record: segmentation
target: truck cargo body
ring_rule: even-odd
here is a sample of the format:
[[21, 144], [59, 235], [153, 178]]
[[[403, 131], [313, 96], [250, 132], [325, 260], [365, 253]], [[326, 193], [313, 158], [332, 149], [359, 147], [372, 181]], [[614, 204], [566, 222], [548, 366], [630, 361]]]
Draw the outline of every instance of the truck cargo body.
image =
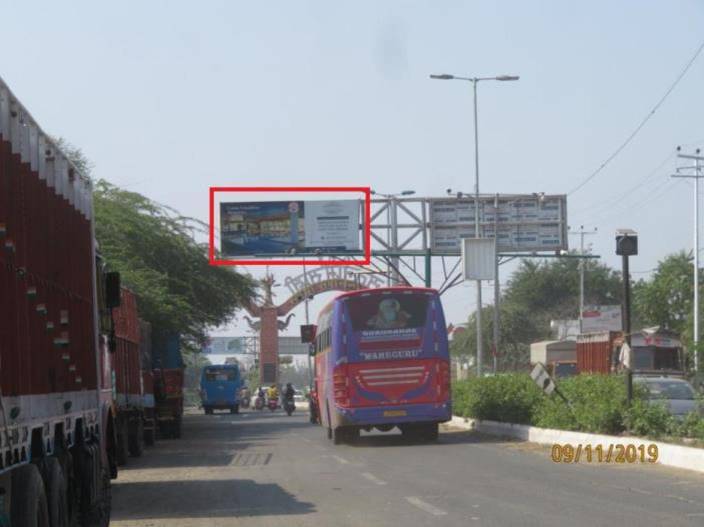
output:
[[[0, 501], [0, 523], [9, 521], [13, 527], [37, 524], [37, 518], [48, 517], [52, 525], [79, 523], [83, 525], [104, 525], [109, 519], [109, 478], [116, 476], [110, 386], [103, 384], [110, 362], [105, 334], [109, 329], [109, 313], [105, 308], [102, 269], [95, 253], [91, 182], [80, 174], [0, 79], [0, 364], [0, 438], [0, 489], [6, 498]], [[65, 482], [67, 490], [62, 495], [54, 485], [58, 481]], [[66, 495], [79, 496], [77, 502], [67, 500]]]
[[620, 346], [621, 333], [613, 331], [603, 331], [605, 332], [590, 333], [582, 334], [578, 336], [576, 348], [577, 360], [577, 369], [579, 373], [596, 373], [607, 374], [613, 371], [617, 357], [617, 346]]
[[113, 311], [115, 330], [116, 349], [113, 358], [115, 381], [115, 399], [117, 446], [117, 456], [118, 464], [122, 465], [126, 463], [128, 454], [137, 457], [141, 456], [143, 449], [143, 425], [144, 413], [143, 409], [141, 345], [140, 323], [137, 312], [136, 297], [129, 289], [121, 288], [121, 306]]
[[142, 394], [143, 416], [143, 438], [146, 445], [152, 445], [155, 443], [157, 426], [156, 421], [154, 389], [154, 377], [152, 369], [152, 360], [151, 325], [147, 322], [140, 320], [140, 355], [142, 375]]
[[165, 437], [179, 438], [181, 434], [181, 423], [183, 411], [183, 394], [184, 372], [180, 346], [180, 335], [154, 335], [152, 341], [152, 359], [154, 379], [154, 389], [157, 423], [160, 434]]

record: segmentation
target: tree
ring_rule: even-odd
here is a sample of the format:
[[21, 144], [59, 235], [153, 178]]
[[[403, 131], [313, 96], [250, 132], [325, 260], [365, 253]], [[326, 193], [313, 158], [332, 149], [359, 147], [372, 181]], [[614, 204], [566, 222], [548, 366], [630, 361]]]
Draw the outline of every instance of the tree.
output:
[[691, 255], [683, 251], [671, 255], [660, 261], [652, 278], [648, 281], [640, 281], [634, 285], [633, 298], [635, 307], [644, 325], [658, 325], [678, 333], [686, 340], [692, 340], [693, 283], [693, 268]]
[[[529, 363], [529, 346], [531, 342], [551, 338], [550, 320], [577, 318], [579, 313], [579, 260], [575, 258], [561, 258], [549, 261], [522, 260], [520, 266], [512, 275], [500, 302], [500, 347], [498, 351], [498, 365], [501, 370], [525, 369]], [[592, 260], [585, 260], [585, 304], [607, 305], [620, 303], [622, 287], [620, 274], [607, 266]], [[451, 350], [456, 355], [476, 355], [476, 312], [469, 316], [468, 330], [455, 338]], [[490, 363], [493, 346], [493, 306], [483, 307], [482, 317], [484, 349], [488, 351], [485, 356], [486, 363]]]
[[[98, 180], [94, 185], [94, 208], [97, 240], [100, 252], [110, 268], [121, 273], [122, 283], [136, 293], [140, 318], [151, 323], [154, 336], [176, 333], [180, 334], [186, 353], [198, 352], [205, 339], [209, 328], [227, 323], [234, 316], [234, 312], [255, 295], [254, 280], [229, 268], [210, 266], [207, 255], [208, 245], [196, 241], [196, 236], [204, 232], [207, 226], [201, 222], [181, 215], [175, 210], [159, 204], [140, 194], [121, 189], [103, 180]], [[58, 143], [71, 160], [85, 176], [91, 177], [93, 166], [81, 150], [61, 138]]]

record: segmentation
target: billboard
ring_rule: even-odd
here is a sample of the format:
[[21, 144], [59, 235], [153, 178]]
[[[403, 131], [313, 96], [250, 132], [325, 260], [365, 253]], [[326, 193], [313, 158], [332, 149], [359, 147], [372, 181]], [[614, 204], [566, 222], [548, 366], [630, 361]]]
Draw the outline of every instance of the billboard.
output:
[[[568, 250], [566, 195], [530, 195], [492, 196], [482, 196], [479, 200], [479, 214], [480, 238], [496, 238], [499, 252], [528, 252]], [[457, 255], [461, 253], [461, 238], [475, 238], [475, 205], [474, 198], [464, 198], [431, 200], [430, 205], [430, 235], [431, 249], [434, 254]]]
[[245, 255], [339, 253], [360, 251], [360, 202], [356, 200], [322, 200], [314, 201], [222, 202], [220, 206], [221, 251], [226, 258]]
[[582, 314], [582, 332], [587, 333], [607, 331], [622, 331], [622, 314], [620, 305], [607, 305], [605, 306], [586, 306]]

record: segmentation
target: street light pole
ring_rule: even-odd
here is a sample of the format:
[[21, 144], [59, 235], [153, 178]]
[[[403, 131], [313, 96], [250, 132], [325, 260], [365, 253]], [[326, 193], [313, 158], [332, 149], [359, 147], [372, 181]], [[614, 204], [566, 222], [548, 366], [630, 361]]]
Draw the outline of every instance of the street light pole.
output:
[[[479, 199], [479, 153], [478, 130], [477, 91], [477, 83], [484, 80], [505, 81], [515, 81], [519, 80], [519, 76], [509, 75], [500, 75], [492, 77], [461, 77], [448, 74], [441, 74], [439, 75], [430, 75], [430, 79], [443, 80], [459, 80], [472, 82], [473, 86], [474, 133], [475, 153], [475, 201], [474, 205], [475, 211], [475, 237], [480, 239], [481, 235], [480, 228]], [[477, 375], [481, 376], [482, 372], [483, 356], [482, 321], [482, 301], [481, 280], [476, 281], [477, 290], [476, 299], [477, 303], [476, 312], [477, 338]]]

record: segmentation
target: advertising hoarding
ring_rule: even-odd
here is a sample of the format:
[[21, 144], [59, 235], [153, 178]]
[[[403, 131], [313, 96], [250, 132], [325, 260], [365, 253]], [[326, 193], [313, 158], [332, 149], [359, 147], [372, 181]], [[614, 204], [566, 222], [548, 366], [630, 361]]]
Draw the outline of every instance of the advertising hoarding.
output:
[[359, 200], [322, 200], [313, 201], [222, 202], [220, 206], [221, 252], [227, 257], [263, 254], [302, 254], [319, 252], [328, 253], [341, 253], [360, 250], [360, 231], [359, 227], [360, 205]]
[[[547, 196], [530, 194], [513, 196], [481, 196], [479, 202], [480, 238], [497, 238], [498, 252], [528, 252], [568, 250], [566, 195]], [[475, 238], [475, 204], [473, 198], [432, 200], [430, 204], [430, 234], [431, 248], [434, 254], [459, 255], [461, 251], [461, 238]]]
[[582, 333], [589, 333], [607, 331], [622, 331], [621, 305], [607, 305], [605, 306], [586, 306], [582, 314]]

